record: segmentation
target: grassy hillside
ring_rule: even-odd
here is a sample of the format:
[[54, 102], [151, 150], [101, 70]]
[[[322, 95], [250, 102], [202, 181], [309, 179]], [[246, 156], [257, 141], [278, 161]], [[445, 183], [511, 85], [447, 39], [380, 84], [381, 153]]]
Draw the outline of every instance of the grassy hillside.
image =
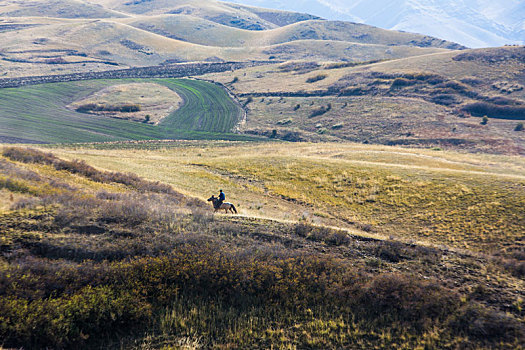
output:
[[[410, 150], [391, 147], [348, 144], [304, 144], [300, 143], [236, 144], [222, 143], [214, 147], [199, 142], [176, 144], [112, 144], [91, 147], [57, 150], [58, 154], [69, 159], [79, 158], [105, 169], [130, 171], [150, 179], [171, 184], [181, 192], [206, 199], [219, 188], [227, 188], [229, 197], [245, 215], [278, 218], [284, 220], [297, 220], [303, 218], [315, 222], [358, 230], [365, 228], [372, 235], [418, 241], [458, 248], [493, 253], [508, 249], [519, 249], [522, 238], [524, 217], [521, 209], [525, 202], [525, 164], [521, 157], [476, 156], [432, 150]], [[143, 150], [130, 152], [126, 147]]]
[[[0, 53], [0, 68], [7, 77], [56, 74], [63, 72], [84, 72], [96, 70], [110, 70], [119, 67], [147, 66], [192, 61], [216, 61], [287, 60], [294, 57], [324, 61], [355, 61], [365, 57], [369, 59], [398, 58], [462, 48], [456, 44], [423, 35], [384, 30], [360, 24], [326, 21], [304, 14], [260, 9], [214, 1], [165, 1], [161, 0], [145, 1], [93, 1], [59, 0], [51, 2], [31, 1], [26, 3], [10, 2], [0, 9], [0, 40], [3, 44]], [[377, 47], [355, 46], [355, 44], [379, 45]]]
[[14, 0], [5, 0], [0, 9], [0, 17], [47, 17], [68, 18], [72, 19], [77, 18], [97, 18], [124, 17], [125, 15], [107, 8], [95, 5], [87, 1], [77, 0], [50, 0], [46, 1], [34, 0], [29, 0], [21, 2]]
[[[0, 157], [0, 221], [6, 229], [0, 240], [0, 336], [5, 347], [117, 348], [121, 349], [212, 348], [440, 348], [519, 349], [525, 336], [523, 313], [523, 252], [506, 247], [499, 255], [476, 254], [467, 250], [458, 253], [444, 246], [439, 248], [389, 239], [379, 240], [311, 224], [308, 219], [290, 223], [252, 217], [213, 215], [207, 203], [177, 192], [169, 186], [130, 174], [101, 171], [79, 161], [67, 161], [39, 151], [4, 148]], [[173, 178], [199, 181], [221, 179], [230, 184], [232, 178], [216, 162], [248, 146], [208, 143], [114, 144], [112, 149], [62, 149], [63, 155], [88, 157], [100, 153], [115, 160], [127, 156], [128, 164], [166, 177], [166, 159], [177, 162], [180, 170], [171, 171]], [[501, 158], [475, 158], [467, 162], [460, 154], [446, 154], [439, 160], [439, 167], [426, 168], [425, 153], [352, 146], [369, 160], [397, 156], [399, 168], [421, 166], [420, 171], [411, 174], [427, 184], [420, 189], [439, 188], [440, 180], [470, 169], [475, 180], [468, 185], [477, 192], [476, 176], [489, 176], [498, 190], [503, 180], [518, 185], [514, 172], [523, 166]], [[330, 157], [341, 165], [344, 161], [335, 145], [300, 145], [301, 156], [289, 151], [289, 147], [273, 148], [273, 158], [285, 157], [294, 171], [304, 155]], [[243, 201], [256, 193], [274, 201], [276, 188], [269, 188], [266, 194], [248, 189], [262, 186], [269, 169], [260, 169], [245, 186]], [[356, 181], [364, 193], [369, 180], [355, 171], [367, 171], [364, 161], [346, 169], [350, 183]], [[207, 167], [196, 165], [192, 176], [188, 179], [189, 164], [181, 163], [182, 159], [201, 159]], [[237, 179], [245, 177], [246, 160], [240, 160]], [[285, 173], [273, 161], [270, 165], [277, 177]], [[265, 157], [243, 152], [258, 164]], [[401, 193], [407, 184], [392, 178]], [[266, 151], [266, 146], [250, 146], [254, 152]], [[500, 237], [500, 244], [511, 243], [513, 239]], [[293, 176], [287, 185], [300, 184]], [[426, 178], [425, 171], [438, 178], [434, 180]], [[235, 192], [233, 186], [227, 186], [229, 196]], [[310, 206], [289, 200], [290, 205]], [[319, 200], [325, 200], [319, 187]], [[350, 158], [355, 152], [344, 152]]]
[[[343, 63], [294, 62], [249, 68], [236, 72], [237, 80], [229, 86], [232, 91], [250, 101], [247, 121], [244, 132], [270, 136], [275, 129], [276, 137], [291, 140], [334, 140], [339, 139], [363, 142], [429, 147], [439, 147], [496, 153], [525, 154], [523, 133], [515, 130], [525, 117], [525, 91], [523, 69], [525, 47], [506, 47], [500, 48], [446, 52], [378, 62], [368, 62], [362, 57], [362, 64]], [[221, 74], [211, 74], [206, 78], [228, 84], [232, 78]], [[490, 119], [486, 124], [481, 124], [484, 114]]]
[[[154, 79], [150, 80], [95, 80], [83, 82], [44, 84], [28, 87], [3, 89], [0, 98], [0, 137], [6, 141], [55, 143], [60, 142], [90, 142], [94, 141], [189, 138], [238, 138], [242, 136], [229, 134], [241, 119], [243, 111], [227, 94], [223, 89], [215, 85], [201, 81], [173, 79]], [[178, 109], [172, 112], [156, 126], [137, 122], [81, 113], [67, 107], [72, 103], [85, 98], [109, 86], [123, 84], [127, 82], [152, 82], [168, 87], [182, 97], [184, 104]], [[127, 101], [132, 104], [137, 101]]]
[[138, 18], [130, 18], [120, 21], [136, 27], [162, 35], [197, 44], [209, 46], [240, 47], [254, 47], [281, 44], [301, 40], [315, 40], [338, 41], [349, 43], [374, 44], [379, 45], [428, 47], [450, 49], [456, 49], [460, 47], [451, 43], [434, 38], [426, 37], [416, 34], [391, 31], [356, 23], [314, 20], [303, 21], [274, 29], [262, 31], [244, 30], [223, 25], [210, 21], [187, 15], [164, 15], [160, 16], [149, 16]]

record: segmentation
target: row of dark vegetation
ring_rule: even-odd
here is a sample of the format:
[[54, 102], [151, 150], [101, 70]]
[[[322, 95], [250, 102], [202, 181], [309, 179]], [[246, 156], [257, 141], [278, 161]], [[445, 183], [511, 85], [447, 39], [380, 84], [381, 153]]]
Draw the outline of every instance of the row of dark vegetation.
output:
[[141, 106], [137, 104], [126, 104], [112, 105], [108, 104], [88, 103], [89, 104], [84, 104], [77, 107], [76, 111], [81, 113], [100, 112], [119, 112], [128, 113], [137, 112], [141, 110]]
[[494, 103], [486, 102], [477, 102], [465, 105], [462, 109], [466, 112], [470, 113], [471, 115], [480, 117], [487, 116], [493, 118], [506, 119], [521, 120], [525, 120], [525, 105], [503, 105]]
[[[302, 223], [296, 225], [266, 224], [220, 219], [208, 213], [204, 203], [132, 175], [101, 172], [80, 161], [64, 161], [51, 154], [32, 149], [6, 148], [0, 161], [0, 178], [18, 183], [16, 191], [22, 198], [12, 203], [11, 211], [0, 214], [0, 224], [4, 229], [0, 246], [0, 336], [4, 347], [35, 349], [48, 348], [117, 348], [137, 346], [146, 334], [173, 345], [188, 339], [205, 348], [375, 348], [417, 347], [438, 348], [515, 348], [525, 340], [524, 327], [512, 316], [483, 306], [433, 279], [423, 280], [417, 274], [384, 272], [375, 268], [385, 263], [422, 259], [428, 264], [440, 263], [440, 250], [390, 242], [358, 241], [342, 232]], [[349, 256], [359, 251], [374, 259], [373, 268], [333, 253], [322, 253], [310, 248], [317, 246], [324, 250], [348, 248]], [[43, 165], [61, 176], [36, 173]], [[79, 176], [87, 180], [69, 183], [67, 179]], [[105, 188], [94, 190], [102, 182]]]
[[373, 60], [354, 62], [341, 62], [326, 64], [323, 68], [327, 70], [345, 68], [371, 64], [388, 61], [388, 59], [375, 59], [377, 60]]
[[310, 115], [309, 118], [312, 118], [323, 115], [330, 111], [332, 109], [332, 105], [330, 103], [326, 105], [328, 106], [322, 106], [318, 108], [313, 110]]
[[8, 147], [3, 150], [3, 155], [12, 160], [27, 163], [36, 163], [49, 165], [53, 166], [56, 170], [63, 170], [84, 176], [94, 181], [102, 183], [120, 183], [131, 187], [140, 192], [147, 192], [166, 193], [174, 195], [176, 193], [171, 186], [157, 182], [147, 181], [132, 173], [110, 172], [106, 172], [100, 171], [89, 165], [83, 161], [75, 160], [69, 161], [60, 159], [52, 154], [43, 152], [29, 148], [24, 149], [13, 147]]
[[306, 82], [309, 83], [314, 83], [325, 79], [328, 76], [325, 74], [318, 74], [318, 75], [311, 77], [307, 78]]

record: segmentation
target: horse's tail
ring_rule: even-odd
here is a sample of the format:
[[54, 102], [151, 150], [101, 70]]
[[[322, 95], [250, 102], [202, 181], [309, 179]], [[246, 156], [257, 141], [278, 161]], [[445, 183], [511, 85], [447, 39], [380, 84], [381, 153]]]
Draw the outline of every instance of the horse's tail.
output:
[[231, 206], [232, 208], [236, 214], [238, 213], [234, 205], [232, 203]]

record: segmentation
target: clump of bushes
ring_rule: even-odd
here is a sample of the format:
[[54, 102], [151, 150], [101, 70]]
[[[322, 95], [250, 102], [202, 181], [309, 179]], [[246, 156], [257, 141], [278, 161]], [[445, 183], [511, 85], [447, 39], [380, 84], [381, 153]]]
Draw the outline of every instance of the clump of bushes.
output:
[[362, 65], [366, 65], [385, 61], [389, 61], [386, 59], [375, 59], [377, 60], [372, 60], [357, 62], [341, 62], [326, 64], [323, 68], [327, 70], [334, 69], [346, 68], [351, 67]]
[[462, 110], [474, 116], [487, 116], [493, 118], [504, 119], [525, 120], [525, 105], [498, 105], [493, 103], [485, 102], [476, 102], [471, 104], [465, 105]]
[[66, 64], [68, 63], [64, 58], [60, 57], [54, 57], [56, 58], [51, 58], [46, 60], [45, 63], [48, 64]]
[[284, 72], [299, 71], [308, 72], [306, 71], [311, 71], [320, 67], [319, 63], [313, 62], [292, 62], [284, 64], [283, 64], [279, 66], [279, 69]]
[[4, 149], [3, 155], [10, 159], [26, 163], [37, 163], [51, 165], [58, 170], [65, 170], [69, 172], [82, 175], [94, 181], [104, 183], [112, 183], [110, 182], [120, 183], [134, 188], [140, 191], [146, 191], [175, 194], [176, 193], [170, 186], [156, 182], [148, 181], [143, 179], [132, 173], [106, 172], [98, 170], [84, 162], [78, 160], [68, 161], [60, 159], [52, 154], [29, 148], [19, 148], [9, 147]]
[[244, 108], [245, 107], [252, 102], [253, 102], [253, 98], [252, 96], [248, 96], [248, 97], [244, 103], [243, 104]]
[[360, 87], [347, 87], [340, 91], [339, 95], [342, 96], [357, 96], [364, 95], [368, 93], [368, 91], [366, 88]]
[[524, 130], [524, 124], [522, 123], [518, 123], [515, 128], [514, 130], [516, 131], [520, 131]]
[[394, 80], [391, 85], [391, 89], [392, 89], [409, 86], [417, 84], [417, 81], [412, 79], [409, 79], [401, 77], [394, 79]]
[[318, 75], [311, 77], [310, 77], [305, 81], [308, 83], [314, 83], [318, 81], [323, 80], [327, 78], [327, 75], [325, 74], [318, 74]]
[[[409, 85], [417, 84], [415, 83], [419, 82], [426, 82], [433, 85], [442, 83], [446, 80], [441, 76], [433, 73], [423, 72], [392, 73], [372, 72], [372, 77], [382, 79], [396, 79], [401, 78], [409, 81]], [[406, 81], [399, 81], [398, 84], [402, 84], [406, 83]]]
[[332, 105], [330, 103], [326, 106], [321, 106], [320, 108], [313, 110], [309, 117], [310, 118], [311, 118], [323, 115], [325, 114], [332, 109]]
[[287, 119], [280, 120], [275, 124], [280, 125], [288, 125], [292, 123], [292, 119], [291, 118], [287, 118]]
[[100, 112], [119, 112], [128, 113], [137, 112], [141, 110], [141, 106], [137, 104], [126, 104], [114, 105], [104, 104], [90, 103], [88, 104], [81, 105], [76, 108], [76, 111], [81, 113]]
[[438, 94], [440, 95], [433, 96], [431, 99], [432, 102], [438, 104], [448, 106], [460, 103], [460, 102], [456, 96], [457, 95], [449, 94]]
[[342, 245], [346, 245], [350, 242], [350, 238], [347, 232], [346, 232], [325, 227], [319, 227], [315, 226], [305, 223], [299, 223], [294, 226], [294, 233], [302, 237], [304, 237], [310, 240], [324, 242], [330, 245], [338, 246]]

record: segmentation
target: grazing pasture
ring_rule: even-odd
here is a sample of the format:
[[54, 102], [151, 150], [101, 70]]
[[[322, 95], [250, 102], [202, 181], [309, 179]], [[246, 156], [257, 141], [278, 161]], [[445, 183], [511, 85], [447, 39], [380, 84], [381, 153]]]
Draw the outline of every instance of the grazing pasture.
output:
[[[517, 195], [500, 209], [502, 220], [512, 220], [508, 206], [521, 207], [523, 163], [512, 159], [474, 157], [467, 159], [464, 155], [349, 145], [261, 144], [189, 142], [135, 143], [73, 146], [48, 153], [33, 149], [4, 147], [0, 155], [0, 308], [0, 339], [7, 348], [150, 349], [191, 348], [337, 348], [370, 349], [442, 348], [519, 349], [525, 338], [523, 317], [524, 281], [523, 249], [518, 239], [500, 234], [497, 252], [472, 243], [472, 249], [454, 249], [455, 243], [434, 245], [433, 241], [447, 242], [439, 235], [420, 242], [407, 242], [404, 230], [391, 238], [380, 237], [381, 226], [365, 225], [352, 229], [337, 229], [313, 223], [307, 211], [316, 210], [318, 217], [336, 214], [337, 203], [327, 203], [323, 189], [312, 187], [305, 197], [294, 194], [309, 180], [305, 169], [299, 169], [304, 158], [332, 159], [346, 169], [345, 182], [356, 183], [357, 197], [368, 198], [370, 184], [375, 183], [378, 193], [384, 188], [382, 177], [396, 168], [407, 169], [407, 174], [388, 175], [400, 196], [411, 187], [402, 181], [410, 173], [425, 185], [417, 187], [422, 199], [431, 187], [439, 190], [447, 178], [458, 178], [477, 194], [481, 187], [462, 176], [468, 172], [473, 179], [487, 177], [486, 196], [504, 183], [513, 183]], [[188, 192], [209, 191], [221, 181], [229, 200], [239, 204], [241, 215], [217, 215], [205, 201], [177, 190], [183, 188]], [[299, 221], [256, 217], [255, 210], [270, 215], [268, 203], [281, 203], [279, 211], [305, 215]], [[439, 211], [464, 224], [462, 217], [449, 211], [458, 203], [424, 207], [430, 216]], [[321, 170], [315, 163], [311, 175], [318, 184], [328, 185], [333, 179], [321, 179]], [[412, 210], [410, 196], [397, 214], [406, 219]], [[385, 200], [378, 195], [375, 202], [363, 200], [363, 209]], [[267, 178], [272, 177], [278, 187], [265, 189]], [[249, 209], [246, 205], [255, 198], [262, 207]], [[279, 197], [279, 188], [288, 188], [288, 198]], [[149, 179], [125, 171], [135, 168]], [[336, 176], [341, 175], [333, 163], [328, 166]], [[257, 171], [249, 162], [268, 168]], [[471, 217], [479, 227], [476, 209]], [[334, 187], [334, 201], [342, 199]], [[88, 158], [88, 163], [67, 158]], [[383, 170], [372, 173], [374, 163]], [[225, 161], [239, 157], [239, 164]], [[241, 148], [246, 158], [238, 156]]]

